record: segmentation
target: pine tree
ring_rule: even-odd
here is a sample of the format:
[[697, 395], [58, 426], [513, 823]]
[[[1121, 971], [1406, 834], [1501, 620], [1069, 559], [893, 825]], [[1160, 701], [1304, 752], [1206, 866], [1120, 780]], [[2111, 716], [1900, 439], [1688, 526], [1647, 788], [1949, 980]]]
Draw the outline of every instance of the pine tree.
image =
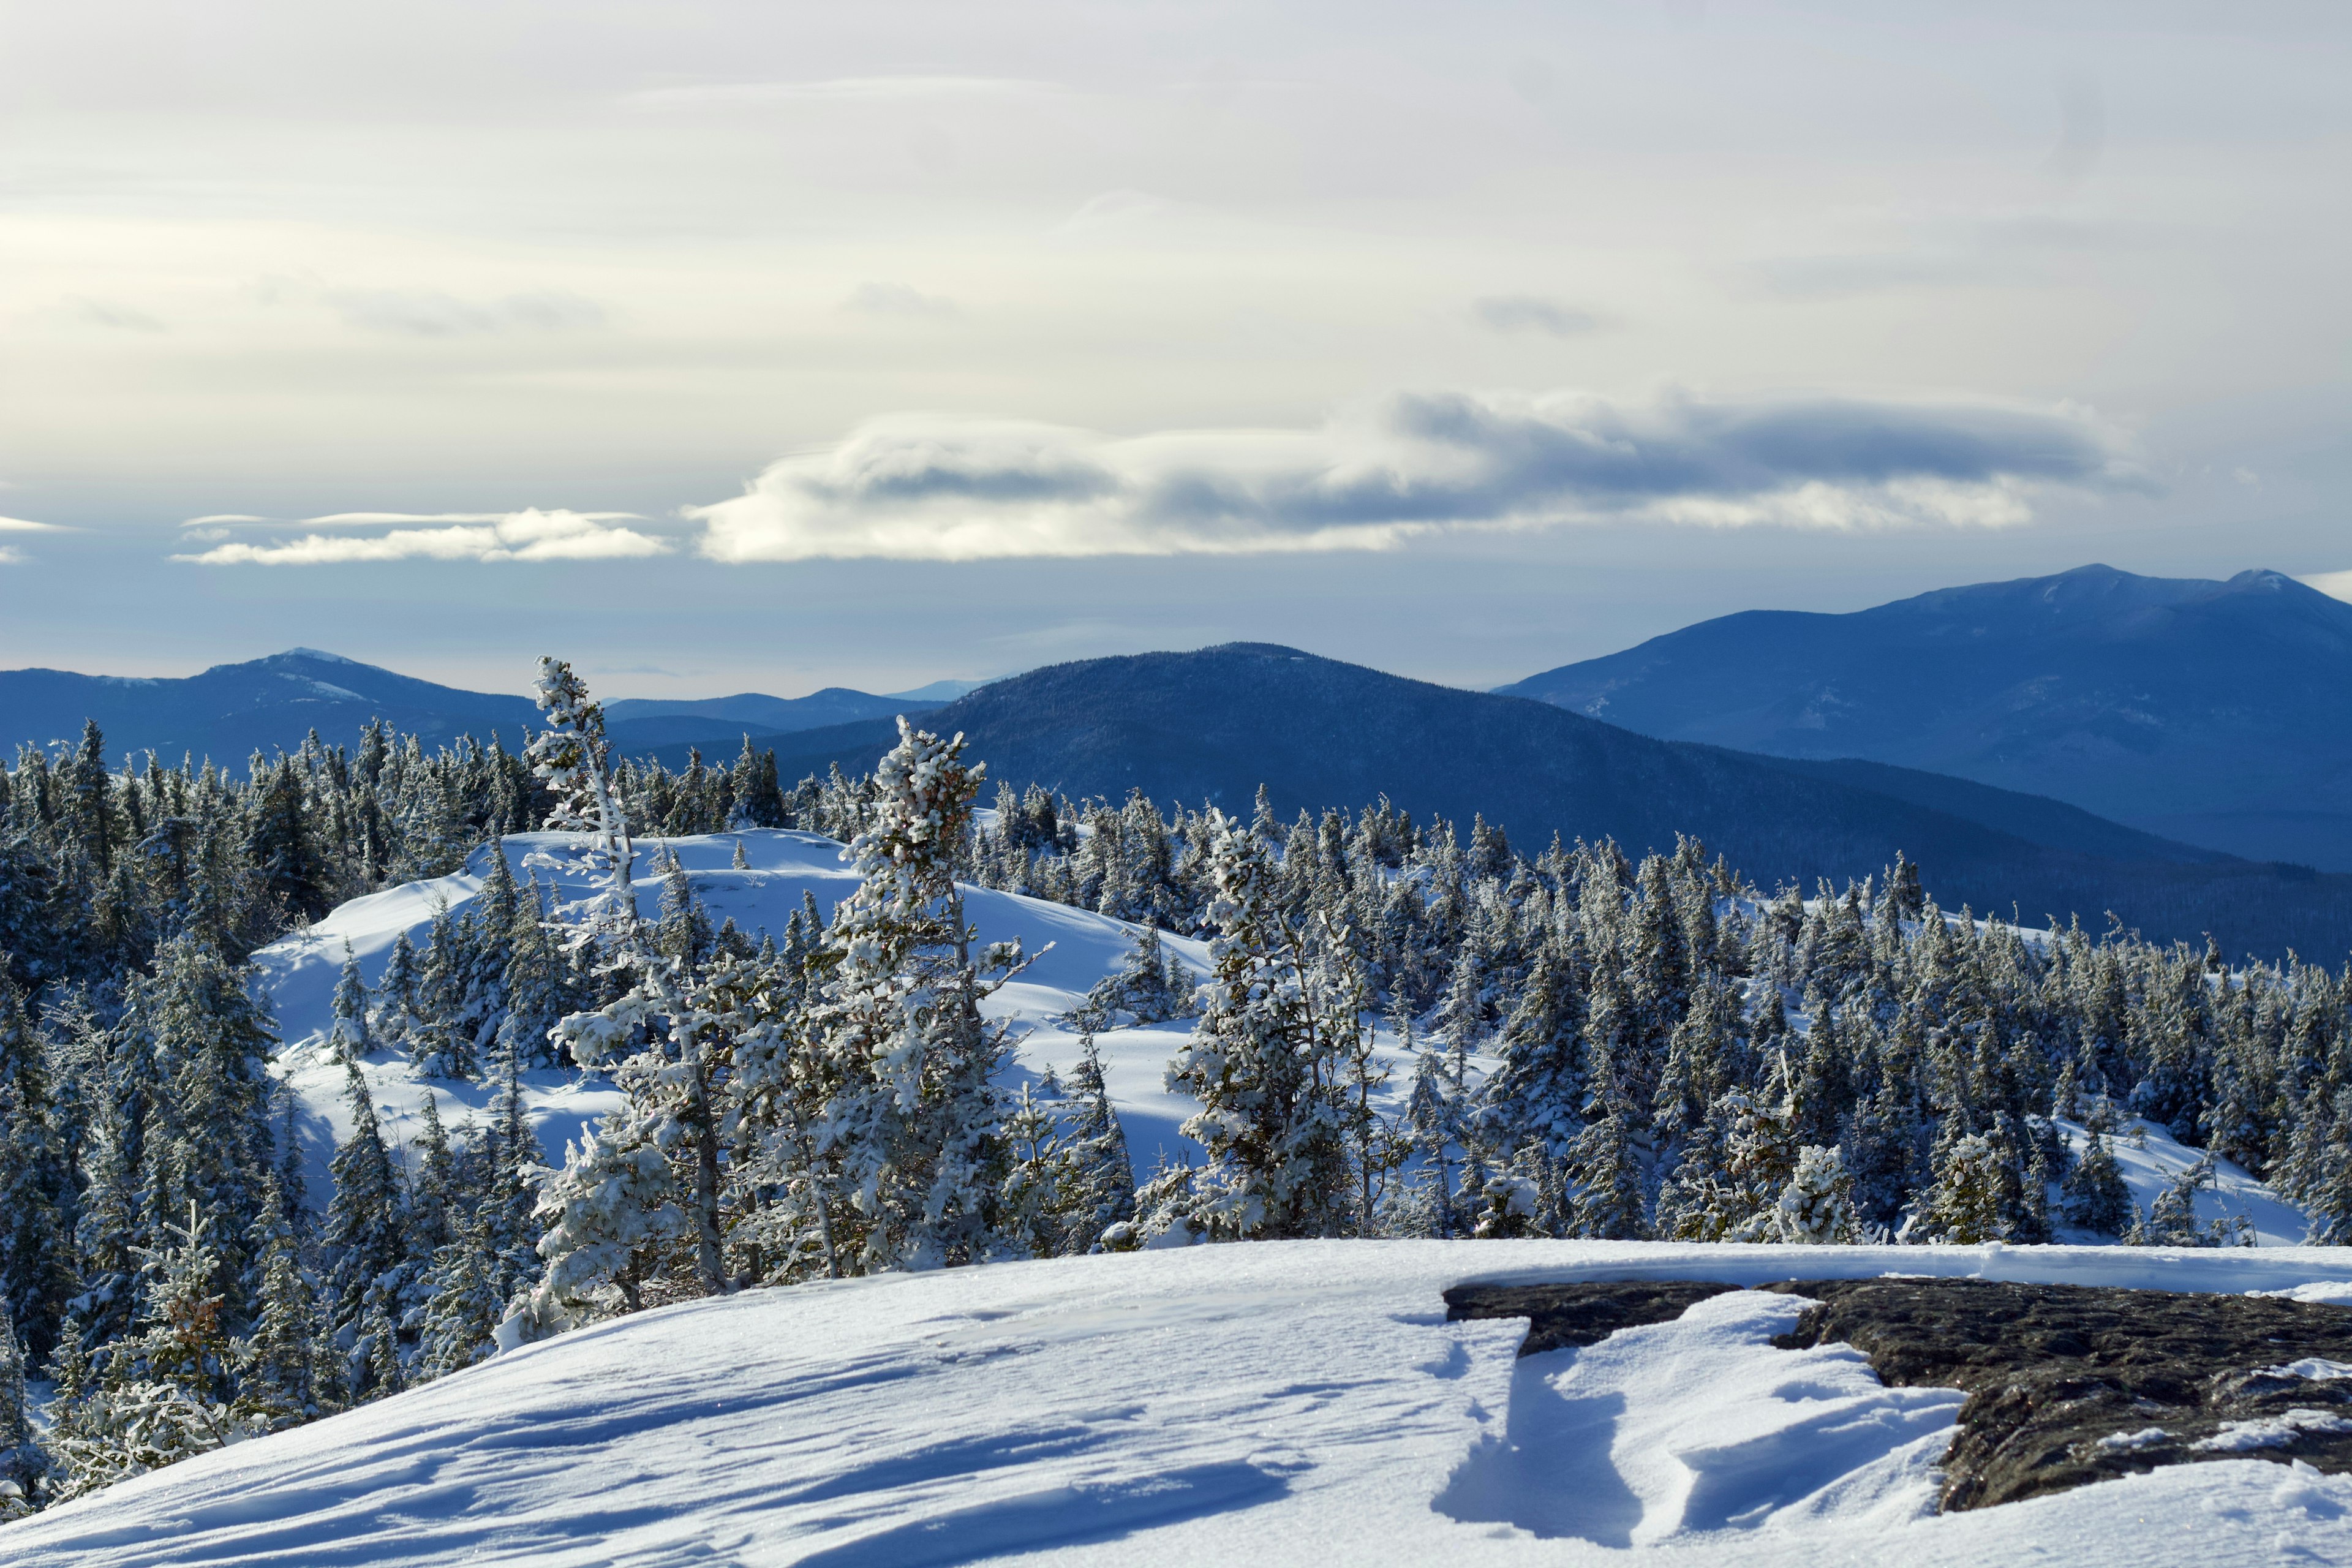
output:
[[980, 1002], [1023, 966], [1017, 945], [1001, 945], [975, 957], [953, 871], [985, 769], [961, 761], [962, 739], [943, 741], [899, 721], [900, 742], [877, 764], [866, 821], [846, 852], [862, 881], [838, 908], [825, 939], [832, 970], [812, 1019], [834, 1091], [809, 1131], [815, 1148], [838, 1151], [840, 1191], [853, 1195], [860, 1268], [919, 1268], [983, 1260], [994, 1251], [992, 1213], [1003, 1170], [1003, 1106], [991, 1080], [1010, 1049], [1003, 1028], [982, 1018]]
[[331, 1020], [327, 1039], [327, 1049], [337, 1059], [347, 1063], [358, 1061], [374, 1048], [369, 1027], [369, 991], [355, 953], [346, 939], [345, 958], [331, 1001]]
[[1131, 1222], [1136, 1209], [1134, 1173], [1128, 1142], [1112, 1104], [1096, 1039], [1091, 1033], [1081, 1036], [1081, 1055], [1068, 1082], [1074, 1108], [1068, 1131], [1076, 1174], [1068, 1210], [1082, 1220], [1081, 1237], [1093, 1247], [1114, 1226]]
[[272, 1178], [261, 1245], [262, 1277], [256, 1326], [243, 1351], [243, 1364], [236, 1409], [248, 1422], [275, 1431], [310, 1420], [334, 1408], [319, 1306], [300, 1258], [299, 1238], [281, 1186]]
[[2064, 1216], [2069, 1223], [2104, 1235], [2120, 1235], [2134, 1220], [2133, 1206], [2108, 1140], [2102, 1132], [2089, 1133], [2082, 1155], [2068, 1173], [2063, 1184]]
[[464, 1368], [495, 1353], [497, 1331], [506, 1312], [507, 1298], [500, 1289], [499, 1259], [493, 1255], [491, 1227], [478, 1215], [460, 1227], [455, 1239], [441, 1248], [425, 1278], [428, 1289], [420, 1330], [417, 1369], [424, 1377], [437, 1377]]
[[[403, 1239], [404, 1197], [367, 1085], [356, 1065], [346, 1069], [353, 1130], [332, 1156], [333, 1193], [320, 1243], [330, 1261], [325, 1282], [327, 1313], [331, 1332], [346, 1337], [360, 1332], [371, 1313], [382, 1315], [385, 1300], [397, 1299], [405, 1251]], [[353, 1392], [371, 1387], [364, 1361], [354, 1361]]]
[[2152, 1204], [2147, 1213], [2134, 1222], [2122, 1237], [2126, 1245], [2200, 1247], [2222, 1247], [2241, 1236], [2241, 1224], [2228, 1217], [2200, 1224], [2196, 1210], [2196, 1194], [2214, 1184], [2215, 1170], [2214, 1156], [2209, 1152], [2182, 1170]]
[[38, 1443], [26, 1378], [26, 1353], [9, 1313], [0, 1308], [0, 1524], [28, 1514], [49, 1467], [48, 1457]]
[[1413, 1226], [1441, 1239], [1455, 1238], [1475, 1225], [1460, 1212], [1456, 1185], [1466, 1166], [1467, 1120], [1465, 1113], [1465, 1086], [1454, 1077], [1450, 1053], [1424, 1047], [1415, 1054], [1413, 1077], [1404, 1110], [1404, 1130], [1420, 1164], [1414, 1180]]
[[0, 960], [0, 1311], [32, 1354], [44, 1355], [53, 1342], [72, 1285], [72, 1242], [68, 1215], [73, 1200], [70, 1163], [59, 1134], [46, 1053], [19, 990]]
[[1853, 1200], [1853, 1183], [1835, 1147], [1803, 1146], [1795, 1170], [1776, 1207], [1770, 1240], [1794, 1245], [1851, 1244], [1860, 1240]]
[[73, 1396], [68, 1402], [63, 1375], [51, 1450], [67, 1476], [59, 1495], [68, 1499], [254, 1436], [257, 1428], [231, 1409], [234, 1350], [212, 1282], [222, 1262], [209, 1244], [210, 1223], [192, 1205], [185, 1223], [166, 1227], [178, 1245], [142, 1250], [143, 1260], [155, 1278], [135, 1335], [111, 1348], [95, 1385], [88, 1381], [79, 1342], [71, 1346]]
[[1212, 812], [1211, 878], [1216, 892], [1208, 914], [1218, 933], [1211, 945], [1212, 974], [1203, 988], [1204, 1012], [1167, 1070], [1168, 1089], [1190, 1093], [1202, 1107], [1181, 1129], [1204, 1147], [1209, 1159], [1195, 1179], [1187, 1211], [1168, 1216], [1216, 1239], [1324, 1236], [1345, 1230], [1353, 1195], [1346, 1141], [1349, 1110], [1340, 1086], [1360, 1020], [1317, 987], [1308, 935], [1275, 901], [1275, 869], [1263, 841]]
[[376, 988], [374, 1009], [368, 1020], [370, 1037], [382, 1046], [405, 1046], [419, 1035], [424, 1021], [420, 1016], [420, 964], [405, 930], [397, 934]]

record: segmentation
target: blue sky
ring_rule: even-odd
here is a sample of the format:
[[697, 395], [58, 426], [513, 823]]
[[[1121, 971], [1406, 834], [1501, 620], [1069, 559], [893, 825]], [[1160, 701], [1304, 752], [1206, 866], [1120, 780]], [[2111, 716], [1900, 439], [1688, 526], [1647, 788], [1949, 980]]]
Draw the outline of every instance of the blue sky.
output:
[[305, 644], [465, 684], [518, 689], [537, 652], [567, 652], [614, 695], [902, 686], [1103, 653], [1263, 638], [1464, 685], [1494, 684], [1738, 607], [1851, 608], [1931, 587], [2104, 562], [2140, 572], [2220, 576], [2257, 564], [2345, 584], [2347, 241], [2352, 26], [2339, 6], [1992, 5], [110, 5], [16, 8], [0, 26], [0, 334], [1, 664], [169, 674]]

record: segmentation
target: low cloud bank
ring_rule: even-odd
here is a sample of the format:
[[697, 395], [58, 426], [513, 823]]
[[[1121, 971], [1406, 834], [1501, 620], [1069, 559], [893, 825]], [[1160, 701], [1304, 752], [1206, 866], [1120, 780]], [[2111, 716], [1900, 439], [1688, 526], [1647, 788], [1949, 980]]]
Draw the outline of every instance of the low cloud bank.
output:
[[1674, 397], [1639, 405], [1574, 394], [1521, 396], [1402, 394], [1360, 413], [1307, 429], [1213, 429], [1118, 437], [1066, 426], [903, 415], [867, 422], [835, 446], [774, 462], [738, 498], [683, 511], [703, 525], [702, 552], [726, 562], [868, 557], [955, 561], [1002, 557], [1260, 552], [1391, 547], [1408, 538], [1454, 530], [1524, 528], [1601, 521], [1857, 530], [1906, 526], [2008, 526], [2029, 521], [2036, 490], [2135, 485], [2116, 432], [2081, 410], [1824, 399], [1735, 402]]
[[[1425, 535], [1608, 522], [1837, 530], [2006, 527], [2029, 521], [2038, 495], [2145, 487], [2117, 432], [2081, 408], [1822, 398], [1712, 400], [1679, 395], [1635, 403], [1570, 393], [1531, 395], [1401, 394], [1308, 427], [1213, 428], [1118, 437], [1066, 426], [909, 414], [868, 420], [835, 444], [776, 460], [733, 499], [680, 509], [701, 555], [727, 563], [864, 557], [926, 561], [1381, 550]], [[228, 541], [179, 558], [211, 564], [313, 564], [409, 559], [490, 562], [635, 558], [667, 552], [674, 542], [631, 513], [530, 510], [425, 516], [352, 512], [278, 526], [310, 530], [297, 538]]]
[[233, 540], [198, 553], [176, 555], [174, 559], [206, 564], [315, 565], [417, 559], [477, 562], [596, 560], [641, 557], [667, 552], [668, 541], [620, 525], [624, 521], [643, 521], [634, 514], [527, 509], [515, 512], [437, 514], [346, 513], [306, 520], [299, 527], [391, 527], [379, 533], [310, 532], [291, 539], [257, 542]]

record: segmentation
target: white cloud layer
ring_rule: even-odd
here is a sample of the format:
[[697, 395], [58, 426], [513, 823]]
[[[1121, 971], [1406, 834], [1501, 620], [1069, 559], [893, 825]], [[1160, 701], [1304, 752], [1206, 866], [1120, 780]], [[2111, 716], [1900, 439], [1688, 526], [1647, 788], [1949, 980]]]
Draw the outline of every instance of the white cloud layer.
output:
[[558, 290], [537, 290], [478, 303], [433, 289], [331, 290], [322, 298], [351, 327], [394, 335], [426, 338], [460, 337], [517, 331], [547, 332], [598, 327], [605, 323], [606, 312], [596, 301]]
[[635, 514], [528, 509], [515, 512], [415, 515], [387, 513], [342, 513], [306, 520], [300, 526], [314, 528], [392, 527], [380, 533], [354, 534], [310, 532], [295, 538], [260, 542], [233, 542], [174, 559], [207, 564], [314, 565], [420, 559], [457, 562], [529, 562], [624, 559], [662, 554], [671, 549], [668, 541], [621, 525]]
[[2336, 572], [2308, 574], [2298, 579], [2304, 584], [2326, 595], [2352, 603], [2352, 569]]
[[2138, 486], [2116, 433], [2081, 409], [1819, 399], [1714, 402], [1677, 396], [1638, 405], [1573, 393], [1525, 395], [1405, 394], [1314, 428], [1174, 431], [1124, 438], [1059, 426], [905, 415], [866, 422], [833, 447], [778, 460], [733, 500], [683, 510], [704, 525], [703, 553], [728, 562], [866, 557], [950, 561], [1006, 557], [1264, 552], [1388, 548], [1418, 534], [1617, 520], [1730, 527], [1765, 525], [1848, 531], [1913, 526], [2000, 527], [2027, 521], [2037, 491]]

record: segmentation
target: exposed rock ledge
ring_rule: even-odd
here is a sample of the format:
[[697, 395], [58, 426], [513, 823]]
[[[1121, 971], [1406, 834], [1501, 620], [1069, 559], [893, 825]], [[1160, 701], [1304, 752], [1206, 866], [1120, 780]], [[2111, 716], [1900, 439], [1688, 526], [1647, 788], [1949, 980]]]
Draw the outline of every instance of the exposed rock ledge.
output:
[[[1864, 1352], [1885, 1384], [1958, 1388], [1969, 1394], [1944, 1466], [1946, 1511], [1987, 1507], [2169, 1465], [2228, 1458], [2303, 1460], [2324, 1471], [2352, 1474], [2352, 1310], [2267, 1298], [1953, 1279], [1897, 1278], [1788, 1282], [1759, 1287], [1813, 1299], [1783, 1349], [1844, 1342]], [[1594, 1343], [1621, 1328], [1675, 1320], [1694, 1302], [1739, 1287], [1716, 1282], [1623, 1281], [1583, 1284], [1460, 1287], [1445, 1293], [1452, 1319], [1527, 1317], [1531, 1324], [1521, 1355]]]

